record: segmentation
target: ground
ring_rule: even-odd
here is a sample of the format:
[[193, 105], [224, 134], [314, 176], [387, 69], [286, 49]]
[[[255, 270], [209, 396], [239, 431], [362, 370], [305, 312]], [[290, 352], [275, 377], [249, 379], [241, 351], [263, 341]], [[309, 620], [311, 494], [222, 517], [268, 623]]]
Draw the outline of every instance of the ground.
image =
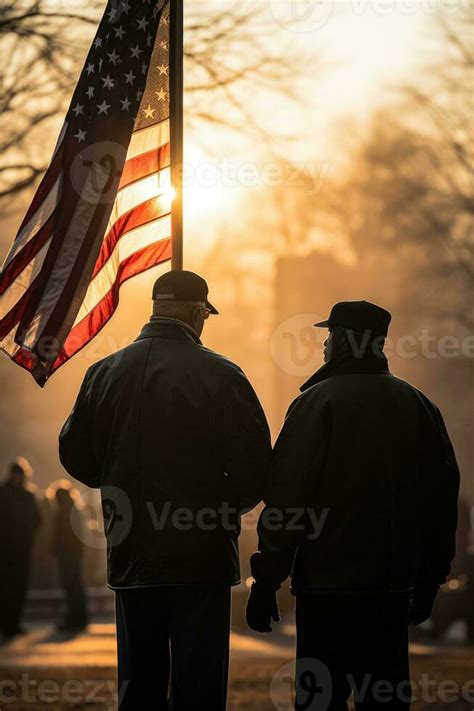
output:
[[[68, 709], [95, 711], [115, 708], [115, 640], [113, 626], [109, 624], [93, 624], [87, 634], [68, 640], [57, 636], [51, 629], [40, 627], [0, 649], [0, 711], [64, 711]], [[232, 656], [228, 711], [290, 711], [293, 638], [293, 630], [289, 627], [272, 636], [262, 636], [234, 633], [232, 639]], [[412, 645], [412, 672], [418, 698], [413, 707], [414, 711], [431, 710], [474, 711], [474, 655], [471, 648], [453, 644], [438, 648]]]

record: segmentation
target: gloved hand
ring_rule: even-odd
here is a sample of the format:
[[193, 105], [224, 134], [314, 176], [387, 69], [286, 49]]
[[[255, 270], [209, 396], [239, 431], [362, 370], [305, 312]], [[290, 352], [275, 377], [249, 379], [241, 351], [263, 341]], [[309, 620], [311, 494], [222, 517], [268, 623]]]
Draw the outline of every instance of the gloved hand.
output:
[[246, 620], [248, 625], [252, 630], [263, 633], [263, 632], [272, 632], [271, 621], [280, 622], [280, 615], [279, 611], [276, 591], [269, 587], [262, 584], [254, 583], [252, 586], [246, 609]]
[[409, 618], [409, 624], [414, 625], [418, 625], [429, 619], [431, 615], [436, 597], [440, 586], [436, 584], [423, 584], [416, 587], [411, 601], [411, 606]]

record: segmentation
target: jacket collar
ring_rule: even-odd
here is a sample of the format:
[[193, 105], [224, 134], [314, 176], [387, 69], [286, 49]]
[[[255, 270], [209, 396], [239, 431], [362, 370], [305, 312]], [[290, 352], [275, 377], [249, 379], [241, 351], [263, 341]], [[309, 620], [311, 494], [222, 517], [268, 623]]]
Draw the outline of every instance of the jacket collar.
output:
[[196, 332], [187, 324], [176, 319], [157, 317], [152, 317], [150, 321], [144, 326], [136, 341], [148, 338], [167, 338], [195, 343], [201, 345], [202, 343]]
[[385, 374], [390, 372], [387, 359], [384, 355], [378, 356], [368, 356], [358, 357], [344, 355], [325, 364], [307, 381], [300, 387], [301, 393], [316, 384], [334, 376], [353, 373], [362, 373]]

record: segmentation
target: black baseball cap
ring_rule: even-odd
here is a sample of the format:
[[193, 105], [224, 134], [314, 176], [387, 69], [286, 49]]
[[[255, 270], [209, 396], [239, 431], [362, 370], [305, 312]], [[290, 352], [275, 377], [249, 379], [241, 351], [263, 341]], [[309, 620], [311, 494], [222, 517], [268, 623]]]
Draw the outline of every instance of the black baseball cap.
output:
[[191, 271], [179, 270], [175, 271], [170, 271], [158, 278], [154, 285], [152, 297], [154, 301], [189, 301], [204, 302], [211, 313], [216, 315], [220, 312], [208, 301], [208, 295], [209, 291], [207, 283], [203, 278]]
[[374, 336], [381, 336], [386, 337], [388, 333], [388, 328], [391, 321], [391, 314], [383, 308], [377, 305], [364, 300], [365, 301], [349, 301], [336, 303], [332, 308], [329, 316], [327, 320], [314, 324], [315, 327], [324, 327], [328, 328], [337, 327], [361, 333], [371, 331]]

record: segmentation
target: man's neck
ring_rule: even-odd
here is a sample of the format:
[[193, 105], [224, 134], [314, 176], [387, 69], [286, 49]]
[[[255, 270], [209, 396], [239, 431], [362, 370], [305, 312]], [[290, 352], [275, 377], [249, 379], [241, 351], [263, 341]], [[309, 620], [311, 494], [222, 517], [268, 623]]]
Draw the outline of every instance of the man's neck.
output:
[[172, 323], [177, 324], [189, 331], [196, 339], [200, 340], [200, 338], [196, 331], [187, 323], [179, 319], [171, 317], [160, 316], [152, 315], [150, 319], [150, 323]]

